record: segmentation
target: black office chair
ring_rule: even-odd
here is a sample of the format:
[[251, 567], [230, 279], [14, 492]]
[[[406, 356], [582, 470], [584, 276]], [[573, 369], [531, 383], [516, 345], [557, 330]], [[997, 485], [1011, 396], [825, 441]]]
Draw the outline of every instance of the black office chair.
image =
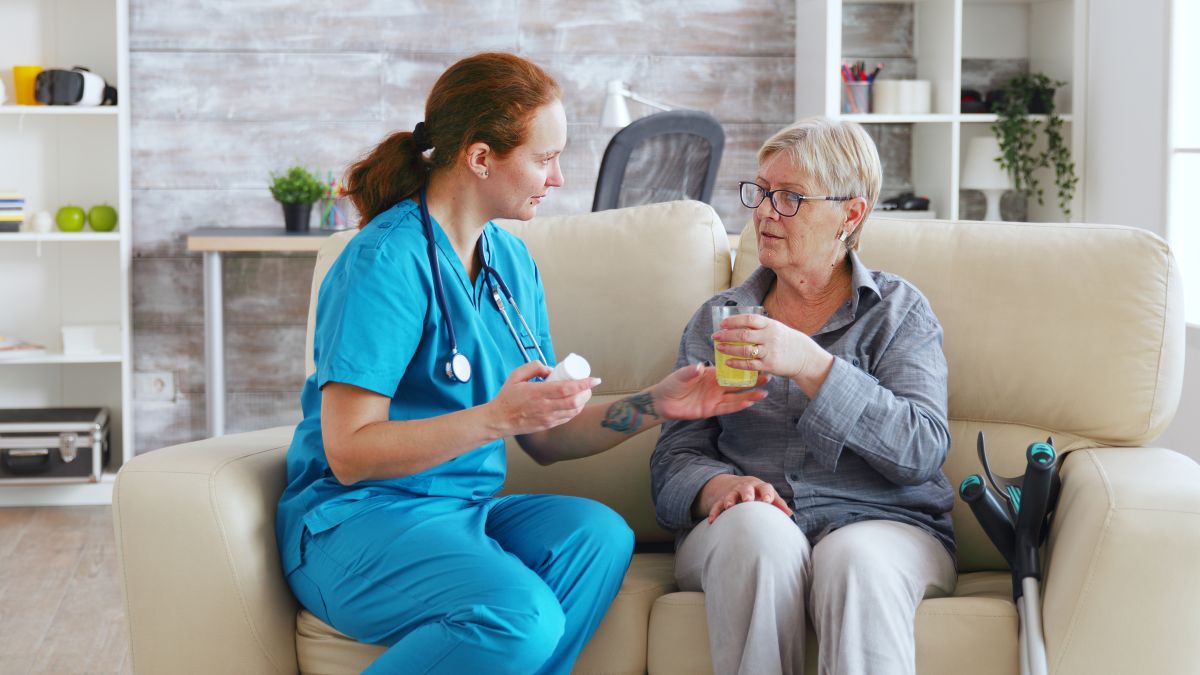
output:
[[636, 205], [692, 198], [709, 204], [723, 151], [725, 134], [719, 122], [709, 113], [691, 110], [675, 110], [653, 114], [637, 119], [615, 134], [604, 153], [597, 181], [592, 212]]

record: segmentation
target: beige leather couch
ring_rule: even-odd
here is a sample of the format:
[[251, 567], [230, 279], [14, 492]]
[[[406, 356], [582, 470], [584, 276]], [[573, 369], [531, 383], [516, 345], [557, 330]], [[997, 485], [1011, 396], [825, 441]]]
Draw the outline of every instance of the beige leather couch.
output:
[[[869, 265], [900, 273], [925, 291], [945, 327], [953, 448], [945, 468], [953, 483], [978, 470], [973, 438], [984, 429], [998, 474], [1019, 474], [1027, 444], [1052, 434], [1058, 448], [1069, 451], [1062, 469], [1063, 493], [1045, 553], [1044, 623], [1051, 673], [1200, 673], [1200, 467], [1179, 453], [1141, 446], [1157, 437], [1175, 413], [1180, 391], [1184, 340], [1179, 277], [1165, 243], [1142, 230], [1106, 226], [882, 220], [866, 225], [863, 256]], [[284, 483], [284, 456], [292, 428], [279, 428], [180, 445], [139, 456], [119, 472], [114, 508], [135, 673], [346, 673], [360, 671], [382, 648], [351, 642], [297, 607], [280, 573], [273, 532], [274, 506]], [[702, 203], [682, 202], [506, 225], [526, 241], [543, 272], [557, 351], [585, 354], [603, 380], [597, 399], [610, 400], [642, 389], [671, 369], [682, 327], [701, 301], [745, 277], [755, 263], [752, 237], [746, 237], [732, 277], [727, 238], [715, 213]], [[918, 671], [928, 673], [1017, 673], [1017, 620], [1002, 562], [961, 503], [954, 512], [961, 575], [955, 596], [923, 602], [917, 615]], [[703, 673], [709, 670], [703, 595], [676, 592], [669, 553], [636, 554], [619, 597], [576, 666], [577, 673]], [[610, 504], [626, 518], [643, 544], [670, 543], [672, 535], [657, 528], [649, 495], [648, 458], [657, 435], [648, 432], [598, 457], [540, 468], [518, 451], [510, 452], [510, 491], [581, 494]], [[313, 288], [347, 237], [338, 234], [319, 255]]]

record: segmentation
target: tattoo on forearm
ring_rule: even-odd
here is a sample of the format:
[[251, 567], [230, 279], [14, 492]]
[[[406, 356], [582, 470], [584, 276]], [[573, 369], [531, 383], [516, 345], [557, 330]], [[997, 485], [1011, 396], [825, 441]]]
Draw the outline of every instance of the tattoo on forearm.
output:
[[645, 416], [658, 416], [655, 410], [652, 397], [649, 393], [641, 393], [616, 402], [610, 406], [602, 422], [602, 426], [621, 433], [630, 434], [636, 433], [643, 425]]

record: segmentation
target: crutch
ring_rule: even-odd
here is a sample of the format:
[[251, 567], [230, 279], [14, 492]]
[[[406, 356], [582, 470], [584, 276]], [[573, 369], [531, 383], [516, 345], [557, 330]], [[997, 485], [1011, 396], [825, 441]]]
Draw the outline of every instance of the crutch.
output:
[[1021, 675], [1045, 675], [1047, 668], [1044, 639], [1041, 623], [1040, 579], [1041, 571], [1038, 549], [1048, 531], [1049, 516], [1053, 509], [1058, 495], [1057, 457], [1051, 440], [1031, 444], [1026, 451], [1027, 463], [1024, 475], [1018, 478], [995, 477], [991, 471], [986, 456], [983, 432], [977, 437], [977, 448], [990, 488], [979, 474], [968, 476], [960, 485], [960, 495], [970, 507], [989, 538], [1012, 567], [1013, 598], [1017, 605], [1020, 628], [1019, 641]]

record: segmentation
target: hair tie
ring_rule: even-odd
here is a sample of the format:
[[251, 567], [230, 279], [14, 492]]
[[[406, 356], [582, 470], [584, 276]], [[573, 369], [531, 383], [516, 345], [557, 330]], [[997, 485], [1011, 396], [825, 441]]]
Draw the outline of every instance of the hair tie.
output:
[[412, 133], [412, 141], [418, 152], [423, 152], [432, 148], [433, 144], [424, 122], [417, 122]]

